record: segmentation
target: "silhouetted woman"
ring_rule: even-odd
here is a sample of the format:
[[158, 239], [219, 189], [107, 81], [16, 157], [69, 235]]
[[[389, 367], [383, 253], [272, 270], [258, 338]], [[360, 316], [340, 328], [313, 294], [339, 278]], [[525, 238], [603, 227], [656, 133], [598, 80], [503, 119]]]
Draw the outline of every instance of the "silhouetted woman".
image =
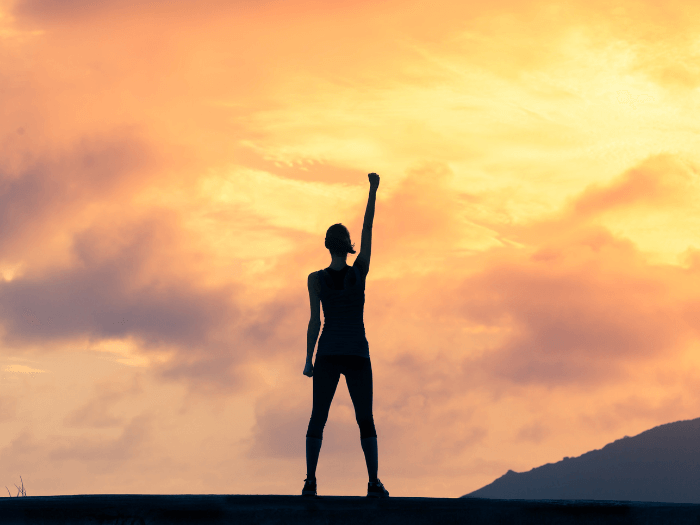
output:
[[[322, 441], [322, 434], [340, 375], [344, 375], [354, 407], [369, 477], [367, 497], [385, 497], [390, 495], [377, 477], [378, 462], [377, 439], [372, 412], [373, 384], [368, 342], [366, 338], [363, 319], [365, 282], [370, 263], [372, 228], [376, 196], [380, 178], [376, 173], [369, 173], [370, 190], [361, 239], [361, 250], [352, 267], [346, 264], [347, 253], [355, 253], [347, 228], [341, 224], [335, 224], [327, 230], [325, 245], [333, 256], [329, 268], [308, 275], [308, 286], [311, 305], [311, 316], [307, 337], [307, 359], [304, 374], [313, 378], [313, 408], [306, 436], [307, 477], [302, 496], [317, 496], [315, 473]], [[323, 305], [325, 323], [319, 340], [315, 367], [312, 363], [313, 352], [321, 326], [319, 302]]]

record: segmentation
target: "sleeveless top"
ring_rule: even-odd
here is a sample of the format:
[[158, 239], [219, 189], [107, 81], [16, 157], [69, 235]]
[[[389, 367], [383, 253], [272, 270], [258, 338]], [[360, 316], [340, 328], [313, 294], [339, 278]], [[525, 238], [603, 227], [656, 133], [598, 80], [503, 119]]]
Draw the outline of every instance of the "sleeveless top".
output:
[[324, 316], [324, 326], [318, 342], [317, 356], [326, 355], [354, 355], [369, 358], [369, 347], [365, 332], [363, 317], [365, 298], [365, 280], [357, 262], [354, 266], [347, 266], [338, 272], [329, 268], [317, 272], [319, 287], [319, 296], [322, 304]]

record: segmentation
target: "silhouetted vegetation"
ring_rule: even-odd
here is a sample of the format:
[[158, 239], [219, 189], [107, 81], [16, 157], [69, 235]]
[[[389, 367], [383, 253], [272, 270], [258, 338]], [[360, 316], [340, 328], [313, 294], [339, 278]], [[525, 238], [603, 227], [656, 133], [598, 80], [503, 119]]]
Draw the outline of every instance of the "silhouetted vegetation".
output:
[[[21, 483], [22, 481], [22, 486], [21, 488], [14, 485], [18, 488], [18, 492], [17, 497], [22, 496], [26, 496], [26, 492], [23, 486], [23, 481], [20, 475]], [[10, 497], [12, 497], [10, 492], [9, 491], [6, 486], [7, 491], [8, 490], [8, 494], [10, 494]]]

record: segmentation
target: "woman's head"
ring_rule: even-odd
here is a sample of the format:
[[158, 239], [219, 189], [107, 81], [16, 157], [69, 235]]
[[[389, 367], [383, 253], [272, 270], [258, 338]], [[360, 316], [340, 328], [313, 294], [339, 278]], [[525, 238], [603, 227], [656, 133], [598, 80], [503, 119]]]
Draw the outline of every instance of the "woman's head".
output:
[[350, 234], [346, 227], [339, 223], [331, 226], [327, 231], [325, 239], [325, 247], [330, 251], [332, 256], [341, 257], [345, 257], [349, 253], [355, 254], [356, 252], [353, 248], [354, 244], [351, 244]]

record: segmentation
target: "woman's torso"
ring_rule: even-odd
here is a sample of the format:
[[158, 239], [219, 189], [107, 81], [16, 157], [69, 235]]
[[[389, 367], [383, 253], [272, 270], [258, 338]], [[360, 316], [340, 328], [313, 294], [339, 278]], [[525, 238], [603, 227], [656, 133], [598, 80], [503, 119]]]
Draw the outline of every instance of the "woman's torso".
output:
[[330, 267], [317, 272], [317, 284], [324, 314], [324, 325], [318, 344], [317, 356], [328, 355], [355, 355], [369, 358], [369, 348], [365, 332], [363, 318], [365, 297], [364, 291], [366, 272], [362, 263], [356, 260], [354, 266], [347, 266], [340, 270], [334, 270]]

